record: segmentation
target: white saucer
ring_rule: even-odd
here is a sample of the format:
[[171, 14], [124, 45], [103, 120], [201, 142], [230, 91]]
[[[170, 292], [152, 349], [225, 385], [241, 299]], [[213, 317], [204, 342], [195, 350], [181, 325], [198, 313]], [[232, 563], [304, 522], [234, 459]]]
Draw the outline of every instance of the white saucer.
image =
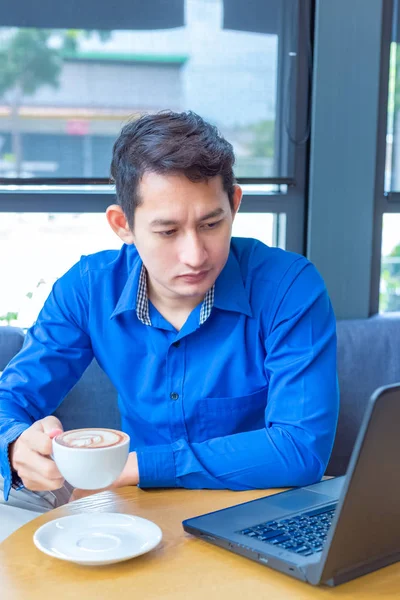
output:
[[162, 531], [156, 524], [146, 519], [135, 516], [118, 513], [84, 513], [60, 518], [47, 523], [39, 528], [35, 533], [33, 539], [37, 548], [50, 556], [84, 565], [104, 565], [126, 560], [141, 555], [155, 548], [160, 542], [162, 538]]

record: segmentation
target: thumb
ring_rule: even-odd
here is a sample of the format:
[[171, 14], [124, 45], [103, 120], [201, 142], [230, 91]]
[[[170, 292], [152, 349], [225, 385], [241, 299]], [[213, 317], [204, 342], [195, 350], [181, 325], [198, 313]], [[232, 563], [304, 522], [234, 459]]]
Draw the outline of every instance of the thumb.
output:
[[48, 416], [42, 420], [42, 426], [44, 433], [48, 434], [51, 439], [52, 439], [57, 435], [63, 432], [63, 427], [59, 419], [53, 416]]

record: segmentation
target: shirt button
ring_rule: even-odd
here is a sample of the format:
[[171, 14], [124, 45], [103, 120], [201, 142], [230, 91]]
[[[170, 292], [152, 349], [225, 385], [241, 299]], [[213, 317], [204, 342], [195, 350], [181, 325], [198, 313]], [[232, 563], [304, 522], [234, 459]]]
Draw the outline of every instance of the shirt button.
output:
[[180, 345], [180, 341], [177, 341], [172, 344], [175, 348], [178, 348]]
[[175, 392], [173, 392], [170, 394], [170, 398], [173, 400], [178, 400], [179, 398], [179, 394]]

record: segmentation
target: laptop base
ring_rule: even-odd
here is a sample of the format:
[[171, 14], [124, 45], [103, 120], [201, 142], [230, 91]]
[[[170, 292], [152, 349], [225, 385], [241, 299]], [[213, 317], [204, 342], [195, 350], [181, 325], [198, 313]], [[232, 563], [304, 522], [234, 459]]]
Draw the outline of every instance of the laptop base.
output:
[[203, 533], [198, 530], [184, 524], [184, 530], [189, 533], [212, 544], [261, 564], [267, 566], [304, 582], [307, 582], [306, 574], [296, 564], [282, 561], [270, 555], [265, 555], [250, 548], [243, 545], [236, 544], [222, 538], [213, 536], [209, 534]]

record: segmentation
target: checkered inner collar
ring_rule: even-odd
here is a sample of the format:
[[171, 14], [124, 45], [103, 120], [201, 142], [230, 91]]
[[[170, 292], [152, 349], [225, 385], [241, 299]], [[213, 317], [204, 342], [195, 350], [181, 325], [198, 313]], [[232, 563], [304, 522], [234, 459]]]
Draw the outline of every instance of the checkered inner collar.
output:
[[[137, 295], [136, 312], [139, 319], [143, 324], [150, 326], [152, 325], [149, 312], [149, 303], [147, 291], [147, 272], [143, 264], [142, 266], [139, 279], [139, 283]], [[211, 313], [214, 302], [215, 283], [207, 292], [203, 301], [200, 312], [200, 320], [199, 324], [202, 325], [207, 320]]]

